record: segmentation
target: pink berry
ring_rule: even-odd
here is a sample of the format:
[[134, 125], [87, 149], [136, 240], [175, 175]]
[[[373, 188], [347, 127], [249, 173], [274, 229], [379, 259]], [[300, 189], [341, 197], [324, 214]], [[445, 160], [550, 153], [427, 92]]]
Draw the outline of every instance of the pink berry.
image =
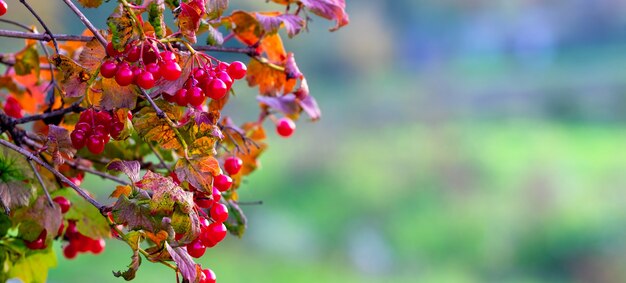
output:
[[241, 79], [245, 76], [247, 72], [247, 68], [245, 64], [239, 61], [233, 61], [229, 66], [227, 71], [230, 76], [231, 77], [236, 80]]
[[291, 119], [284, 117], [280, 119], [279, 119], [276, 125], [276, 129], [278, 134], [283, 137], [287, 137], [291, 136], [294, 132], [296, 127], [295, 123]]

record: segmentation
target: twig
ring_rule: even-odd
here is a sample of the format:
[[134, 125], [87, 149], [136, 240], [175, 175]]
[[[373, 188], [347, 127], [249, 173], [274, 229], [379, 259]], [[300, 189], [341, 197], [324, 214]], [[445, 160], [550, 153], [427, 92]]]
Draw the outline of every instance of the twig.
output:
[[248, 55], [252, 57], [258, 55], [256, 49], [254, 48], [246, 47], [242, 48], [224, 47], [217, 46], [198, 45], [192, 47], [197, 51], [211, 51], [216, 52], [235, 53], [239, 53]]
[[23, 32], [19, 31], [6, 30], [2, 29], [0, 32], [0, 37], [7, 37], [28, 39], [32, 39], [42, 41], [50, 41], [54, 39], [61, 41], [73, 41], [88, 42], [94, 38], [90, 36], [59, 34], [50, 35], [46, 33]]
[[161, 165], [168, 170], [169, 173], [171, 170], [171, 168], [165, 163], [164, 159], [160, 153], [158, 151], [152, 144], [151, 142], [147, 141], [146, 142], [153, 152], [158, 159]]
[[83, 198], [98, 209], [104, 215], [106, 207], [94, 199], [86, 192], [75, 184], [65, 176], [45, 162], [30, 152], [20, 147], [19, 147], [8, 141], [0, 138], [0, 144], [21, 154], [33, 161], [34, 161], [45, 168], [57, 177], [67, 184], [79, 194]]
[[53, 34], [50, 30], [45, 23], [29, 4], [24, 0], [20, 0], [20, 1], [35, 17], [42, 26], [53, 42], [54, 47], [57, 54], [59, 53], [59, 49], [58, 44]]
[[261, 200], [257, 201], [253, 201], [243, 202], [235, 201], [236, 204], [241, 205], [262, 205], [263, 203], [263, 201]]
[[87, 18], [74, 4], [71, 0], [63, 0], [68, 6], [79, 18], [83, 23], [94, 35], [101, 44], [105, 47], [107, 46], [107, 42], [105, 38], [100, 34], [98, 30]]
[[28, 116], [15, 120], [15, 124], [21, 124], [39, 120], [43, 120], [59, 116], [63, 116], [68, 113], [73, 112], [80, 113], [83, 109], [80, 104], [84, 98], [81, 98], [70, 106], [66, 108], [62, 108], [45, 113]]
[[43, 190], [46, 197], [50, 206], [53, 206], [53, 202], [49, 192], [46, 187], [42, 178], [40, 174], [33, 163], [29, 158], [28, 162]]
[[98, 171], [91, 168], [80, 165], [75, 164], [71, 164], [71, 166], [78, 170], [84, 171], [91, 174], [102, 177], [103, 178], [108, 179], [120, 184], [125, 185], [130, 185], [129, 183], [123, 180], [116, 177], [103, 172]]

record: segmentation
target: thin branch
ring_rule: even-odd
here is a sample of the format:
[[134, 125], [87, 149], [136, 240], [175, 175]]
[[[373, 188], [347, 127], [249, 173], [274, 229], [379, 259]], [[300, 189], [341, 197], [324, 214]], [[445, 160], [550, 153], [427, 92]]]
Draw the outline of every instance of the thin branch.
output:
[[59, 116], [63, 116], [68, 113], [73, 112], [80, 113], [83, 109], [80, 105], [83, 99], [82, 98], [70, 106], [66, 108], [62, 108], [45, 113], [28, 116], [15, 120], [15, 124], [21, 124], [39, 120], [43, 120]]
[[263, 203], [263, 201], [261, 200], [257, 201], [235, 201], [236, 204], [241, 205], [262, 205]]
[[152, 144], [152, 143], [148, 141], [146, 142], [153, 152], [158, 159], [161, 165], [162, 166], [168, 170], [169, 173], [171, 170], [171, 168], [165, 163], [164, 159], [160, 153], [158, 151]]
[[73, 167], [78, 170], [80, 170], [103, 178], [108, 179], [120, 184], [125, 185], [130, 185], [129, 183], [123, 180], [116, 177], [103, 172], [98, 171], [91, 168], [80, 165], [78, 165], [74, 163], [75, 164], [69, 164]]
[[0, 37], [8, 37], [15, 38], [32, 39], [42, 41], [50, 41], [54, 39], [61, 41], [73, 41], [86, 42], [90, 41], [94, 38], [90, 36], [74, 35], [62, 34], [58, 34], [50, 35], [46, 33], [23, 32], [19, 31], [7, 30], [2, 29], [0, 32]]
[[28, 162], [37, 179], [41, 186], [48, 201], [49, 206], [53, 206], [53, 202], [49, 192], [46, 187], [44, 182], [40, 174], [33, 163], [29, 158]]
[[40, 165], [45, 168], [57, 177], [67, 184], [79, 194], [83, 198], [98, 209], [102, 213], [104, 214], [106, 207], [98, 202], [82, 189], [74, 184], [74, 183], [65, 176], [45, 162], [25, 149], [21, 148], [6, 140], [0, 138], [0, 145], [2, 145], [25, 156], [28, 159], [34, 161]]
[[101, 44], [105, 47], [107, 46], [107, 42], [105, 38], [100, 34], [98, 30], [89, 20], [74, 4], [71, 0], [63, 0], [68, 6], [79, 18], [83, 23], [94, 35]]
[[193, 46], [193, 48], [197, 51], [211, 51], [216, 52], [235, 53], [239, 53], [248, 55], [252, 57], [258, 55], [256, 50], [255, 48], [247, 47], [239, 48], [227, 47], [213, 46], [199, 45], [197, 46]]
[[24, 0], [20, 0], [20, 1], [35, 17], [42, 26], [48, 35], [50, 36], [57, 54], [59, 53], [59, 49], [58, 44], [53, 34], [50, 30], [45, 23], [29, 4]]

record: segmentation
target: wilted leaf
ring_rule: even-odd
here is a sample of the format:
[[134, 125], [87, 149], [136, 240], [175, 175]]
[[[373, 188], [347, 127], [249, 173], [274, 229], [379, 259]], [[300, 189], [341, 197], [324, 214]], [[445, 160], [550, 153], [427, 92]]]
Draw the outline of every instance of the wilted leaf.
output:
[[65, 217], [68, 219], [72, 219], [76, 220], [76, 228], [80, 233], [92, 238], [110, 238], [110, 228], [108, 222], [102, 215], [99, 210], [77, 194], [73, 190], [67, 189], [62, 189], [54, 192], [52, 196], [63, 196], [71, 202], [70, 210], [66, 213]]
[[57, 204], [50, 206], [46, 197], [42, 195], [35, 202], [32, 206], [17, 210], [16, 210], [12, 220], [15, 226], [19, 223], [19, 232], [22, 238], [29, 241], [35, 240], [43, 229], [48, 230], [47, 239], [51, 239], [56, 236], [56, 232], [61, 223], [63, 218], [60, 207]]
[[223, 34], [216, 28], [210, 25], [208, 25], [208, 35], [206, 40], [206, 44], [212, 46], [218, 46], [222, 45], [224, 40], [223, 38]]
[[331, 31], [335, 31], [349, 23], [349, 19], [348, 15], [345, 11], [346, 3], [345, 5], [345, 0], [300, 0], [310, 11], [319, 16], [331, 20], [335, 20], [336, 22], [335, 26], [329, 30]]
[[[177, 139], [175, 132], [165, 120], [158, 117], [155, 112], [151, 107], [148, 106], [141, 109], [140, 112], [135, 115], [133, 119], [133, 125], [139, 135], [147, 141], [155, 141], [164, 149], [177, 149], [181, 148], [181, 145]], [[155, 102], [172, 121], [177, 121], [181, 118], [182, 114], [180, 109], [164, 101], [160, 100]]]
[[52, 155], [54, 163], [58, 165], [63, 164], [66, 160], [70, 160], [75, 156], [76, 150], [73, 146], [70, 137], [69, 131], [65, 128], [54, 125], [49, 125], [48, 136], [46, 144], [47, 147], [46, 151]]
[[227, 203], [229, 214], [228, 220], [224, 223], [230, 233], [240, 238], [242, 237], [247, 228], [247, 219], [239, 206], [235, 201], [229, 200]]
[[212, 183], [213, 177], [220, 174], [221, 170], [219, 166], [219, 162], [212, 156], [206, 155], [188, 160], [184, 159], [179, 159], [175, 166], [174, 170], [179, 180], [188, 182], [197, 189], [207, 192], [212, 192], [212, 187], [209, 185]]
[[60, 86], [63, 90], [65, 97], [79, 97], [85, 95], [86, 91], [88, 87], [87, 82], [93, 77], [89, 70], [81, 66], [66, 56], [57, 54], [52, 56], [51, 61], [59, 70], [57, 79], [59, 80]]
[[129, 281], [135, 278], [136, 273], [138, 269], [141, 264], [141, 258], [138, 251], [139, 246], [144, 236], [142, 232], [136, 231], [130, 231], [126, 236], [124, 240], [128, 243], [134, 253], [131, 257], [131, 262], [129, 265], [127, 270], [123, 272], [119, 271], [112, 273], [116, 277], [122, 277], [126, 280]]
[[167, 243], [165, 243], [165, 247], [168, 252], [176, 263], [178, 268], [182, 275], [184, 279], [188, 280], [188, 282], [196, 282], [197, 272], [196, 264], [188, 253], [185, 249], [181, 247], [177, 247], [173, 248]]
[[164, 20], [164, 15], [165, 5], [163, 0], [157, 0], [150, 3], [147, 8], [148, 14], [148, 20], [151, 25], [154, 29], [155, 34], [158, 38], [162, 38], [165, 34], [166, 30], [166, 26]]
[[133, 183], [139, 182], [141, 178], [140, 177], [140, 173], [141, 165], [139, 161], [132, 160], [130, 161], [125, 161], [117, 159], [111, 161], [107, 166], [107, 170], [112, 171], [117, 171], [126, 174]]
[[99, 7], [102, 3], [104, 1], [100, 0], [78, 0], [78, 1], [83, 7], [88, 8], [95, 8]]
[[140, 187], [144, 189], [153, 191], [152, 199], [149, 205], [152, 214], [163, 214], [170, 215], [174, 210], [175, 206], [178, 206], [183, 213], [188, 213], [194, 208], [193, 193], [191, 192], [185, 191], [173, 182], [172, 179], [150, 171], [147, 171], [140, 183]]
[[288, 33], [288, 37], [292, 37], [300, 33], [304, 26], [306, 22], [302, 18], [296, 15], [290, 14], [284, 14], [277, 12], [267, 12], [263, 13], [255, 13], [255, 17], [263, 28], [265, 32], [270, 34], [278, 32], [281, 27], [285, 27]]
[[123, 195], [118, 198], [112, 209], [113, 215], [116, 223], [126, 223], [129, 230], [135, 230], [144, 229], [150, 231], [156, 231], [160, 225], [160, 221], [150, 216], [150, 209], [147, 205], [139, 204], [128, 199], [126, 196]]
[[205, 12], [205, 7], [203, 1], [199, 0], [192, 0], [188, 2], [180, 4], [180, 12], [177, 17], [178, 25], [180, 32], [192, 43], [196, 43], [196, 33], [200, 25], [200, 21], [202, 17]]

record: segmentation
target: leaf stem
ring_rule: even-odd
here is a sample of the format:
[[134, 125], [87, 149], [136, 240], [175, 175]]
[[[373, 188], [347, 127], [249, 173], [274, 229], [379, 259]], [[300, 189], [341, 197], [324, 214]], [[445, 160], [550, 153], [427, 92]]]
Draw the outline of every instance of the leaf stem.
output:
[[97, 39], [102, 45], [102, 46], [106, 47], [107, 43], [106, 39], [100, 34], [98, 30], [89, 20], [74, 4], [71, 0], [63, 0], [67, 5], [79, 18], [83, 23], [94, 35]]

